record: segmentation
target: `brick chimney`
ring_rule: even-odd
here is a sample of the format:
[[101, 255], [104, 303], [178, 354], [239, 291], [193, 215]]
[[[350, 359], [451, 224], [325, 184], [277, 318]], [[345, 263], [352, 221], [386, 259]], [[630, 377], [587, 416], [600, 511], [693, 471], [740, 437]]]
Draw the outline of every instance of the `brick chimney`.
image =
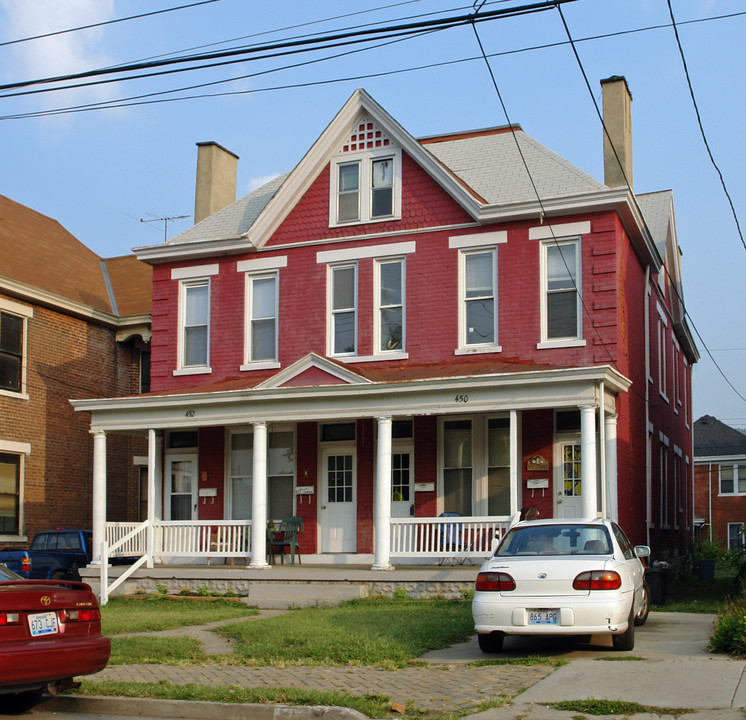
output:
[[208, 217], [235, 201], [236, 197], [236, 184], [238, 156], [224, 148], [214, 141], [197, 143], [198, 150], [194, 218], [195, 224]]
[[[610, 187], [628, 187], [632, 190], [633, 167], [632, 144], [631, 107], [632, 97], [624, 76], [614, 76], [601, 80], [603, 101], [603, 117], [606, 128], [603, 138], [604, 172], [604, 183]], [[609, 141], [610, 137], [613, 149]]]

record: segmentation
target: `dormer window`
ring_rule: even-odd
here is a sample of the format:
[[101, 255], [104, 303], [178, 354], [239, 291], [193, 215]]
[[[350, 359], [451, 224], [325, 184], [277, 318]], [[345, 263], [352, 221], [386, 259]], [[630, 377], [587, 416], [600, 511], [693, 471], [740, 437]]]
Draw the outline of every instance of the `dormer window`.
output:
[[400, 218], [401, 178], [401, 149], [393, 146], [386, 134], [373, 123], [368, 121], [359, 124], [338, 156], [330, 164], [330, 226], [375, 222]]

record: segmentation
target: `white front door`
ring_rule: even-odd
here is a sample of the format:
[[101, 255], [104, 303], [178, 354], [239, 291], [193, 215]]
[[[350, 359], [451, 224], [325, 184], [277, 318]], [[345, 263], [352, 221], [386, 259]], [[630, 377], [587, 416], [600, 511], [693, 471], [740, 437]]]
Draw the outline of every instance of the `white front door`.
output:
[[165, 518], [171, 520], [190, 520], [197, 519], [198, 466], [198, 456], [194, 454], [169, 454], [166, 459], [166, 469]]
[[321, 454], [321, 496], [319, 506], [319, 520], [321, 536], [321, 553], [354, 553], [357, 549], [356, 539], [357, 525], [356, 482], [356, 457], [354, 449], [324, 448]]
[[581, 518], [583, 513], [582, 504], [582, 493], [583, 483], [581, 473], [581, 445], [579, 439], [559, 441], [557, 449], [560, 457], [556, 458], [554, 483], [555, 495], [555, 507], [554, 516], [560, 518]]
[[392, 452], [392, 484], [391, 517], [396, 518], [408, 517], [414, 514], [413, 474], [413, 453], [410, 448], [404, 449], [395, 447]]

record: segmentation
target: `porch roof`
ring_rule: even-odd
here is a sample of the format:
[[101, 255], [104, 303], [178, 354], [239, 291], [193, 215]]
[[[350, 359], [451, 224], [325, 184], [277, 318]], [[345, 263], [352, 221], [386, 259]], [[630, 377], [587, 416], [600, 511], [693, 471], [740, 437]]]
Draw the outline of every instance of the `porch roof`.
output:
[[[426, 414], [439, 415], [599, 405], [603, 382], [606, 412], [615, 412], [614, 395], [628, 390], [631, 381], [609, 365], [571, 368], [536, 367], [506, 360], [462, 359], [455, 364], [427, 363], [415, 365], [385, 366], [342, 365], [318, 356], [308, 356], [297, 363], [300, 371], [293, 377], [292, 366], [283, 371], [287, 384], [276, 386], [268, 382], [273, 372], [257, 373], [246, 379], [232, 379], [182, 390], [121, 398], [70, 400], [76, 410], [92, 413], [92, 429], [124, 431], [242, 425], [258, 422], [330, 421], [387, 415], [403, 417]], [[302, 370], [312, 366], [323, 371], [332, 368], [361, 376], [358, 382], [331, 377], [326, 385], [316, 374], [312, 384], [302, 384]]]

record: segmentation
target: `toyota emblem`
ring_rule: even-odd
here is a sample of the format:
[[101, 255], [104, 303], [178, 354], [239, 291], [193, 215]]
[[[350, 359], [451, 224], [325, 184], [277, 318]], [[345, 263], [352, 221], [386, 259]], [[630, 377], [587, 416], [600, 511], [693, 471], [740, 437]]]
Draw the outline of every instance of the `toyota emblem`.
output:
[[50, 596], [45, 595], [41, 597], [41, 604], [45, 606], [49, 606], [51, 604], [51, 600]]

